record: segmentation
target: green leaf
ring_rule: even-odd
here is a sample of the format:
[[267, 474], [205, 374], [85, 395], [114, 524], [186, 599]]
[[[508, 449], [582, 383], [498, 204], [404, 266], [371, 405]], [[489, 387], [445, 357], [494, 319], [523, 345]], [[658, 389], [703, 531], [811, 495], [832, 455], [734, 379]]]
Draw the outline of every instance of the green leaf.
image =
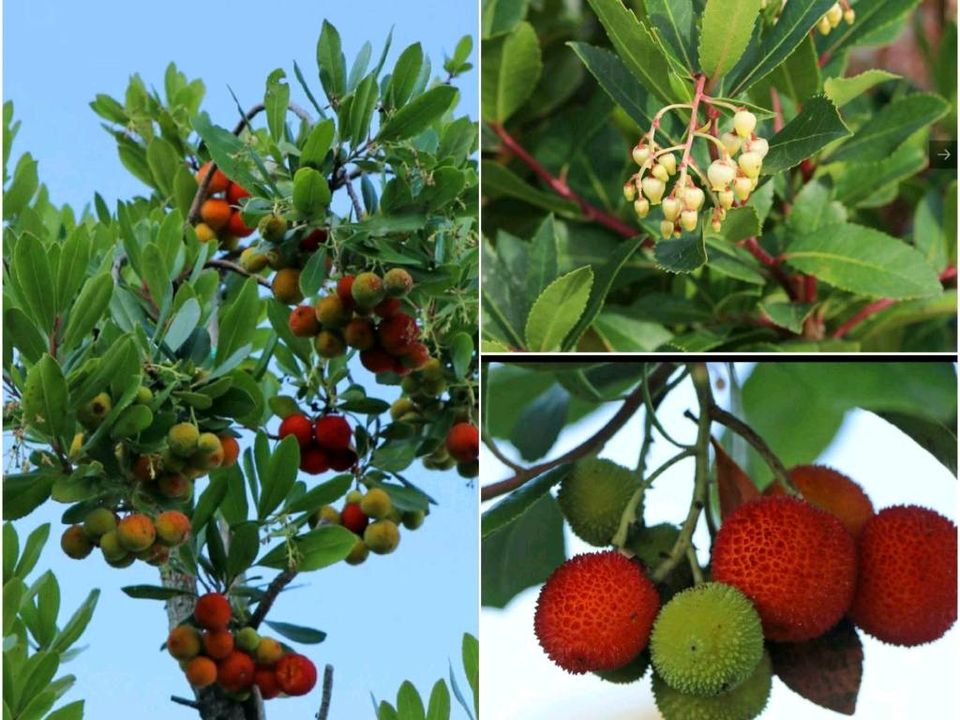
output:
[[943, 292], [937, 274], [927, 263], [919, 251], [899, 240], [874, 229], [852, 224], [838, 224], [820, 228], [815, 232], [792, 239], [783, 257], [793, 267], [847, 291], [875, 297], [903, 299], [935, 296]]
[[326, 633], [322, 631], [315, 629], [284, 622], [264, 620], [264, 623], [269, 627], [278, 633], [289, 639], [302, 644], [318, 644], [324, 641], [326, 637]]
[[317, 168], [321, 167], [325, 158], [331, 147], [335, 130], [334, 121], [329, 119], [318, 122], [311, 130], [301, 151], [300, 159], [302, 165]]
[[626, 112], [632, 120], [642, 127], [648, 127], [652, 122], [652, 115], [647, 111], [648, 99], [647, 92], [616, 54], [607, 49], [579, 42], [568, 43], [610, 98]]
[[200, 113], [191, 120], [192, 127], [200, 136], [206, 145], [214, 162], [224, 173], [229, 178], [245, 188], [252, 189], [258, 185], [258, 181], [250, 171], [244, 159], [251, 157], [251, 150], [245, 143], [228, 130], [212, 124], [207, 113]]
[[586, 308], [594, 278], [593, 271], [589, 266], [585, 266], [559, 277], [548, 286], [533, 305], [527, 319], [525, 330], [526, 347], [533, 351], [550, 351], [559, 349], [563, 340], [578, 322]]
[[[24, 580], [33, 569], [39, 559], [41, 552], [49, 537], [50, 529], [50, 523], [44, 523], [31, 532], [24, 545], [23, 552], [12, 574]], [[14, 547], [14, 553], [16, 553], [16, 547]], [[13, 525], [8, 525], [11, 529]]]
[[461, 654], [465, 675], [470, 685], [473, 697], [474, 716], [479, 718], [479, 677], [480, 673], [479, 664], [479, 642], [477, 638], [469, 633], [465, 633], [463, 637]]
[[37, 163], [30, 154], [26, 153], [18, 160], [12, 180], [3, 194], [3, 219], [7, 220], [20, 214], [27, 206], [29, 202], [36, 192], [39, 184], [37, 169]]
[[509, 32], [526, 16], [529, 0], [483, 0], [481, 24], [482, 36], [486, 38]]
[[390, 80], [386, 95], [388, 106], [392, 108], [402, 107], [410, 98], [413, 91], [423, 63], [423, 51], [420, 43], [414, 43], [406, 48], [397, 59]]
[[705, 223], [704, 233], [707, 238], [730, 244], [734, 244], [752, 236], [758, 236], [761, 231], [761, 224], [755, 207], [746, 206], [729, 210], [719, 232], [714, 231], [711, 226]]
[[247, 570], [255, 561], [259, 550], [259, 539], [258, 524], [254, 522], [242, 522], [230, 527], [230, 539], [227, 556], [227, 575], [229, 579], [236, 578]]
[[521, 22], [506, 37], [483, 41], [482, 81], [481, 86], [483, 119], [489, 122], [503, 124], [523, 105], [535, 89], [542, 70], [541, 52], [538, 38], [533, 27], [528, 22]]
[[265, 518], [281, 504], [291, 490], [296, 479], [300, 458], [299, 446], [295, 437], [289, 435], [277, 445], [270, 459], [268, 470], [261, 479], [262, 492], [258, 506], [258, 515], [261, 520]]
[[88, 277], [88, 267], [90, 258], [91, 244], [88, 233], [85, 226], [79, 226], [75, 231], [71, 233], [63, 244], [56, 279], [56, 303], [57, 311], [61, 313], [75, 305], [77, 292]]
[[322, 174], [313, 168], [301, 167], [295, 172], [292, 199], [293, 205], [298, 212], [307, 219], [311, 219], [321, 214], [330, 203], [332, 195], [326, 179]]
[[[681, 94], [672, 86], [671, 79], [676, 77], [652, 34], [646, 26], [638, 20], [637, 16], [625, 7], [620, 0], [589, 0], [612, 43], [614, 48], [629, 70], [643, 83], [645, 87], [667, 103], [678, 100], [685, 101], [690, 97], [689, 87]], [[760, 0], [749, 0], [756, 3]]]
[[672, 273], [690, 273], [707, 263], [706, 249], [702, 234], [698, 233], [685, 233], [679, 238], [674, 238], [657, 241], [654, 251], [654, 256], [658, 267]]
[[201, 319], [201, 310], [199, 302], [194, 298], [188, 298], [174, 315], [171, 320], [163, 337], [163, 341], [172, 352], [177, 351], [191, 335]]
[[256, 281], [252, 278], [248, 278], [244, 283], [234, 302], [220, 312], [220, 332], [219, 341], [216, 352], [216, 361], [219, 366], [236, 351], [250, 342], [256, 328], [253, 319], [259, 317], [259, 301]]
[[10, 307], [3, 311], [3, 329], [8, 338], [7, 342], [20, 351], [24, 359], [32, 363], [36, 362], [48, 349], [48, 345], [34, 323], [20, 308]]
[[24, 309], [46, 336], [51, 332], [55, 311], [55, 297], [51, 267], [44, 247], [34, 235], [25, 232], [16, 242], [13, 252], [13, 267], [19, 292], [26, 305]]
[[525, 181], [502, 165], [492, 160], [481, 160], [481, 170], [483, 178], [483, 192], [486, 197], [492, 198], [502, 196], [514, 197], [535, 206], [566, 217], [578, 217], [580, 213], [579, 207], [573, 202], [562, 198], [554, 194], [540, 190]]
[[899, 75], [881, 69], [870, 69], [854, 76], [829, 78], [824, 81], [824, 91], [827, 96], [838, 108], [843, 106], [878, 84], [892, 80], [899, 79]]
[[346, 74], [345, 61], [341, 46], [340, 35], [334, 26], [324, 19], [316, 53], [321, 83], [329, 99], [335, 104], [342, 98], [346, 91]]
[[797, 334], [802, 332], [804, 322], [816, 306], [812, 304], [787, 302], [760, 302], [760, 308], [772, 322]]
[[760, 9], [761, 0], [712, 0], [706, 4], [702, 19], [699, 46], [700, 65], [709, 79], [715, 83], [733, 67], [743, 54], [750, 40]]
[[83, 720], [84, 703], [83, 699], [68, 704], [58, 709], [46, 717], [45, 720]]
[[800, 113], [770, 140], [768, 153], [763, 162], [762, 173], [770, 175], [777, 174], [798, 164], [803, 160], [813, 155], [832, 142], [851, 134], [833, 104], [825, 95], [818, 95], [808, 100]]
[[301, 291], [305, 297], [311, 297], [317, 294], [327, 277], [327, 269], [326, 262], [328, 258], [327, 254], [324, 250], [320, 250], [312, 254], [300, 274], [299, 282]]
[[527, 482], [491, 508], [483, 513], [481, 517], [481, 539], [484, 539], [520, 518], [531, 506], [569, 475], [573, 467], [573, 464], [564, 464]]
[[955, 417], [953, 423], [940, 420], [932, 420], [916, 417], [907, 413], [893, 412], [878, 412], [879, 416], [897, 427], [925, 449], [956, 476], [957, 472], [957, 438]]
[[604, 311], [599, 314], [593, 322], [592, 329], [611, 352], [653, 352], [672, 338], [672, 333], [659, 324], [638, 319], [622, 312]]
[[81, 340], [91, 332], [103, 315], [109, 305], [113, 290], [113, 279], [108, 271], [87, 279], [78, 295], [68, 318], [63, 339], [63, 346], [65, 350], [73, 349]]
[[406, 680], [401, 686], [398, 692], [397, 699], [397, 709], [399, 717], [403, 720], [425, 720], [425, 711], [422, 700], [413, 684]]
[[754, 97], [768, 95], [770, 90], [765, 90], [769, 80], [769, 87], [783, 89], [799, 108], [809, 97], [819, 93], [821, 82], [821, 76], [816, 49], [812, 37], [808, 36], [780, 66], [765, 78], [754, 90]]
[[58, 440], [66, 435], [73, 417], [68, 414], [69, 402], [69, 394], [66, 381], [59, 364], [49, 355], [45, 354], [27, 373], [22, 402], [22, 407], [25, 423], [54, 440]]
[[172, 587], [168, 587], [151, 585], [133, 585], [120, 588], [125, 594], [132, 598], [138, 599], [167, 600], [178, 597], [192, 595], [189, 591], [184, 590]]
[[172, 298], [172, 286], [170, 278], [170, 271], [164, 255], [156, 243], [150, 242], [143, 248], [141, 268], [141, 275], [148, 288], [151, 298], [160, 310], [165, 313]]
[[860, 0], [855, 4], [856, 18], [852, 25], [843, 24], [818, 43], [820, 54], [835, 55], [845, 49], [869, 40], [872, 34], [890, 26], [899, 18], [911, 10], [920, 0]]
[[455, 375], [458, 379], [462, 379], [466, 377], [474, 354], [474, 346], [473, 339], [467, 332], [457, 332], [450, 340], [451, 357]]
[[444, 681], [440, 679], [434, 685], [429, 699], [426, 720], [449, 720], [451, 707], [449, 691]]
[[524, 460], [532, 461], [545, 456], [554, 444], [567, 422], [570, 400], [570, 395], [567, 390], [559, 385], [553, 385], [544, 393], [522, 408], [518, 419], [509, 437], [510, 442], [515, 446]]
[[55, 652], [62, 653], [69, 649], [80, 637], [91, 619], [99, 598], [100, 590], [96, 588], [90, 592], [85, 600], [62, 629], [55, 637], [50, 649]]
[[282, 81], [286, 77], [284, 71], [279, 68], [269, 74], [267, 79], [264, 103], [270, 135], [274, 142], [279, 142], [285, 137], [285, 119], [289, 103], [290, 89], [288, 84]]
[[354, 98], [350, 110], [350, 140], [352, 147], [356, 148], [360, 146], [369, 135], [372, 118], [379, 101], [377, 79], [374, 74], [370, 74], [361, 81], [354, 91]]
[[161, 137], [153, 137], [147, 146], [146, 153], [146, 160], [155, 185], [165, 197], [173, 196], [174, 179], [178, 170], [183, 165], [183, 159], [171, 143]]
[[843, 205], [833, 200], [831, 190], [826, 183], [818, 179], [807, 182], [795, 196], [791, 212], [786, 221], [786, 227], [791, 233], [801, 235], [811, 233], [823, 226], [832, 225], [845, 222], [847, 218], [847, 213]]
[[330, 504], [342, 497], [348, 492], [352, 483], [352, 474], [341, 474], [328, 481], [314, 487], [285, 508], [288, 513], [311, 512], [326, 504]]
[[[294, 538], [293, 543], [296, 550], [292, 566], [301, 572], [306, 572], [321, 569], [346, 558], [356, 542], [357, 536], [342, 526], [329, 525], [320, 527], [307, 534]], [[283, 544], [268, 553], [258, 564], [267, 567], [286, 569], [291, 566], [287, 544]]]
[[242, 483], [243, 479], [238, 468], [235, 466], [229, 469], [217, 470], [211, 473], [210, 482], [197, 501], [192, 518], [192, 533], [197, 536], [213, 515], [225, 497], [230, 483]]
[[440, 85], [424, 93], [396, 112], [380, 129], [377, 140], [381, 142], [388, 142], [397, 141], [416, 136], [437, 120], [452, 106], [459, 92], [452, 86]]
[[697, 24], [694, 17], [692, 0], [645, 0], [644, 4], [646, 8], [648, 19], [655, 29], [659, 31], [659, 35], [666, 44], [677, 56], [691, 73], [698, 69], [696, 51]]
[[61, 475], [49, 472], [34, 472], [23, 474], [9, 474], [4, 476], [2, 485], [3, 509], [3, 520], [15, 520], [26, 516], [46, 501], [50, 496], [53, 483]]
[[152, 425], [154, 419], [154, 415], [151, 409], [144, 405], [135, 404], [127, 407], [122, 410], [109, 430], [112, 438], [128, 438], [137, 435]]
[[948, 103], [937, 95], [917, 93], [902, 98], [884, 107], [876, 113], [848, 140], [829, 156], [829, 162], [839, 161], [864, 162], [881, 160], [889, 156], [916, 131], [934, 122], [945, 115], [949, 109]]
[[501, 530], [482, 540], [481, 559], [481, 605], [502, 608], [520, 591], [544, 581], [565, 559], [563, 531], [563, 517], [555, 500], [549, 493], [539, 498], [522, 516]]

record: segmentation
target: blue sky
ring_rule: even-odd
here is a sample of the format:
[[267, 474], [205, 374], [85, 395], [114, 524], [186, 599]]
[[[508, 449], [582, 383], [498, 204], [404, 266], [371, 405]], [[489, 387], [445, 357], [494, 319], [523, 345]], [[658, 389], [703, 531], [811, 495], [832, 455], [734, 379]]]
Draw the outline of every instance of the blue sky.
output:
[[[387, 67], [407, 45], [419, 41], [437, 70], [463, 34], [476, 36], [477, 6], [475, 1], [423, 0], [398, 3], [358, 0], [342, 3], [300, 1], [265, 4], [243, 0], [226, 5], [173, 0], [141, 10], [120, 2], [44, 3], [9, 0], [3, 4], [4, 43], [3, 100], [14, 100], [16, 118], [23, 122], [12, 156], [28, 151], [40, 162], [39, 172], [54, 202], [83, 208], [98, 190], [112, 207], [117, 199], [143, 193], [145, 188], [121, 167], [113, 140], [87, 105], [98, 92], [122, 97], [129, 75], [139, 73], [148, 86], [162, 87], [163, 72], [171, 59], [189, 78], [202, 77], [208, 90], [203, 107], [219, 125], [233, 126], [236, 115], [228, 84], [247, 107], [261, 100], [266, 76], [278, 66], [289, 74], [293, 100], [306, 104], [292, 71], [295, 59], [319, 97], [314, 48], [324, 17], [339, 29], [348, 63], [367, 39], [377, 56], [392, 26], [393, 43]], [[336, 666], [331, 719], [373, 717], [370, 695], [392, 698], [402, 681], [410, 678], [426, 696], [437, 678], [449, 676], [449, 659], [459, 669], [461, 633], [477, 633], [477, 489], [454, 473], [430, 473], [418, 467], [408, 475], [440, 503], [419, 531], [404, 534], [399, 549], [389, 557], [373, 557], [361, 567], [337, 566], [304, 576], [296, 588], [282, 595], [270, 617], [320, 628], [329, 634], [322, 645], [299, 647], [320, 665], [329, 662]], [[194, 712], [166, 701], [171, 694], [190, 695], [176, 662], [158, 650], [168, 631], [161, 603], [129, 599], [119, 591], [123, 585], [157, 582], [154, 569], [139, 563], [125, 570], [108, 569], [96, 556], [80, 562], [67, 560], [58, 549], [61, 506], [49, 505], [16, 524], [21, 536], [44, 521], [55, 527], [38, 569], [52, 568], [61, 582], [63, 618], [96, 586], [103, 589], [99, 607], [81, 643], [90, 647], [65, 669], [78, 677], [69, 699], [86, 698], [88, 718], [111, 718], [134, 707], [139, 720], [190, 718]], [[269, 717], [313, 717], [320, 699], [273, 700], [268, 706]], [[476, 70], [456, 81], [462, 92], [461, 112], [477, 117], [478, 92]], [[372, 377], [360, 371], [374, 395], [390, 400], [395, 390], [374, 386]]]

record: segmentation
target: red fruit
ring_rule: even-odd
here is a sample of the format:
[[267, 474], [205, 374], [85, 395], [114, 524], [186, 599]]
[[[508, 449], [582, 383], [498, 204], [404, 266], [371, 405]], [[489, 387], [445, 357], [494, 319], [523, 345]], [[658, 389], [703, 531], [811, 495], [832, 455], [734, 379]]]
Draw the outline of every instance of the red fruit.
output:
[[352, 288], [355, 278], [353, 275], [345, 275], [337, 281], [336, 294], [347, 307], [354, 308], [354, 301], [352, 295]]
[[315, 424], [315, 439], [320, 447], [331, 450], [343, 450], [347, 448], [352, 438], [352, 431], [348, 422], [343, 416], [335, 415], [328, 415], [318, 418]]
[[254, 683], [259, 688], [261, 696], [265, 700], [277, 697], [281, 691], [273, 668], [258, 665], [255, 669], [254, 674]]
[[479, 435], [477, 427], [468, 422], [461, 422], [453, 425], [448, 432], [446, 440], [446, 448], [449, 454], [460, 463], [472, 462], [479, 458]]
[[341, 525], [342, 525], [357, 535], [362, 536], [369, 522], [369, 518], [365, 515], [360, 507], [359, 503], [347, 503], [341, 512]]
[[[208, 187], [208, 194], [213, 194], [222, 192], [228, 188], [229, 180], [218, 167], [214, 172], [213, 176]], [[212, 161], [208, 161], [202, 165], [196, 175], [197, 185], [201, 184], [212, 166]]]
[[232, 211], [226, 200], [215, 198], [206, 200], [201, 206], [200, 214], [204, 222], [215, 231], [219, 231], [226, 227], [229, 221]]
[[387, 318], [399, 313], [401, 306], [401, 301], [396, 298], [387, 298], [373, 308], [373, 312], [378, 316], [382, 318]]
[[216, 660], [224, 659], [234, 651], [234, 639], [232, 633], [228, 630], [217, 630], [205, 633], [203, 637], [203, 646], [206, 655]]
[[317, 679], [317, 671], [315, 665], [307, 657], [293, 653], [290, 653], [281, 658], [278, 662], [275, 669], [276, 678], [281, 690], [288, 695], [295, 696], [301, 696], [307, 694], [315, 686]]
[[417, 370], [423, 368], [430, 359], [429, 351], [426, 345], [420, 342], [415, 342], [401, 359], [404, 366], [412, 370]]
[[292, 309], [289, 316], [288, 323], [290, 329], [293, 334], [298, 337], [313, 337], [319, 334], [321, 327], [313, 307], [306, 305], [301, 305]]
[[226, 197], [229, 204], [233, 206], [237, 206], [240, 204], [240, 200], [250, 196], [249, 192], [235, 183], [230, 182], [226, 189]]
[[657, 591], [640, 566], [616, 550], [578, 555], [559, 566], [548, 579], [540, 592], [534, 620], [534, 629], [542, 648], [555, 664], [574, 674], [620, 668], [635, 658], [647, 646], [652, 626], [660, 605]]
[[409, 375], [413, 370], [404, 363], [406, 355], [401, 355], [393, 358], [393, 364], [392, 371], [396, 374], [402, 377]]
[[395, 365], [393, 357], [380, 348], [374, 347], [360, 353], [361, 364], [370, 372], [377, 374], [394, 370]]
[[742, 505], [723, 521], [714, 543], [712, 559], [713, 580], [736, 586], [751, 599], [762, 619], [765, 637], [775, 641], [798, 642], [816, 638], [834, 626], [848, 610], [853, 599], [857, 568], [854, 542], [836, 517], [804, 501], [789, 497], [762, 498]]
[[281, 439], [291, 435], [295, 436], [301, 448], [308, 446], [313, 441], [313, 424], [307, 416], [302, 414], [294, 414], [285, 418], [281, 423], [278, 434]]
[[351, 449], [348, 448], [343, 450], [331, 451], [329, 453], [330, 468], [336, 471], [341, 472], [349, 470], [355, 465], [358, 459], [357, 453]]
[[365, 318], [354, 318], [345, 327], [343, 333], [345, 342], [351, 347], [364, 351], [373, 348], [376, 343], [376, 336], [375, 329], [371, 321]]
[[253, 684], [255, 666], [251, 657], [246, 653], [239, 651], [234, 651], [218, 664], [217, 681], [224, 689], [233, 692], [239, 692], [248, 688]]
[[208, 630], [226, 630], [232, 615], [230, 603], [225, 596], [219, 593], [209, 593], [200, 597], [197, 601], [194, 612], [194, 618], [200, 626]]
[[931, 510], [916, 506], [896, 506], [882, 510], [867, 522], [859, 539], [859, 574], [855, 598], [849, 615], [860, 628], [883, 642], [904, 646], [916, 646], [941, 638], [957, 619], [957, 531], [953, 522]]
[[236, 462], [238, 458], [240, 450], [238, 442], [234, 436], [226, 435], [219, 436], [224, 459], [221, 464], [221, 468], [227, 468], [233, 466]]
[[320, 245], [326, 242], [328, 234], [326, 228], [318, 228], [301, 239], [299, 243], [299, 247], [302, 251], [311, 252], [316, 251]]
[[419, 329], [414, 318], [404, 313], [397, 313], [381, 321], [377, 328], [379, 343], [386, 352], [392, 355], [401, 355], [408, 351], [412, 344], [419, 339]]
[[227, 224], [227, 232], [232, 236], [241, 238], [246, 237], [253, 233], [254, 229], [247, 226], [244, 222], [239, 211], [233, 210], [230, 215]]
[[314, 443], [301, 448], [301, 456], [300, 469], [310, 474], [320, 474], [330, 469], [330, 459], [328, 453]]
[[[830, 468], [813, 465], [796, 466], [788, 472], [790, 479], [808, 502], [837, 516], [854, 539], [858, 538], [864, 525], [875, 513], [872, 503], [861, 487], [848, 477]], [[785, 494], [779, 483], [774, 482], [764, 492], [764, 496], [779, 496]]]

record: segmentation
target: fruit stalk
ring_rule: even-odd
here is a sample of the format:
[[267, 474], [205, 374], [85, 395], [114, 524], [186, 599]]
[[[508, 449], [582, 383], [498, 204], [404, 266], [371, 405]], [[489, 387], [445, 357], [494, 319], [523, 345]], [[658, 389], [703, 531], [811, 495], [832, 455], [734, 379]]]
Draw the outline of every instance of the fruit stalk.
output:
[[773, 472], [776, 480], [791, 496], [800, 497], [800, 493], [792, 483], [782, 462], [758, 433], [740, 419], [712, 403], [711, 397], [711, 403], [707, 408], [707, 412], [711, 420], [723, 425], [742, 437], [753, 447], [764, 460]]

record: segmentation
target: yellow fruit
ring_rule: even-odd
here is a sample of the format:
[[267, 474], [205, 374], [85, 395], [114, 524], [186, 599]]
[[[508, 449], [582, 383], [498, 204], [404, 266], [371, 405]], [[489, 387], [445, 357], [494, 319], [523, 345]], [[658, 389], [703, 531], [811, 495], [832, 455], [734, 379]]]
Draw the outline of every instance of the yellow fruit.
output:
[[202, 243], [208, 242], [217, 238], [217, 234], [215, 230], [205, 223], [201, 221], [195, 228], [195, 232], [199, 241]]
[[391, 512], [393, 508], [393, 504], [390, 497], [387, 492], [380, 488], [373, 488], [366, 493], [361, 501], [360, 506], [365, 515], [378, 520], [386, 518]]
[[88, 556], [92, 551], [93, 545], [81, 526], [74, 525], [67, 528], [62, 535], [61, 540], [61, 548], [67, 556], [73, 559], [82, 559]]
[[268, 263], [268, 257], [251, 246], [242, 251], [239, 260], [241, 267], [251, 273], [258, 273], [264, 269]]
[[314, 340], [314, 346], [317, 352], [321, 357], [329, 359], [344, 355], [346, 350], [346, 346], [342, 337], [338, 332], [331, 330], [322, 330]]
[[135, 553], [145, 550], [151, 546], [156, 539], [156, 529], [151, 519], [144, 514], [136, 513], [123, 518], [119, 523], [116, 531], [119, 544], [126, 551]]
[[300, 289], [299, 283], [300, 271], [293, 268], [285, 268], [277, 271], [272, 282], [272, 288], [275, 298], [280, 302], [287, 305], [295, 305], [301, 302], [304, 297]]
[[170, 428], [167, 439], [169, 449], [178, 456], [185, 458], [190, 457], [197, 449], [199, 438], [199, 429], [193, 424], [184, 422], [176, 424]]
[[369, 554], [369, 549], [362, 539], [358, 539], [345, 559], [348, 565], [360, 565], [366, 560]]
[[363, 539], [366, 546], [373, 552], [377, 554], [388, 554], [394, 551], [398, 545], [400, 539], [398, 527], [392, 520], [379, 520], [370, 524], [364, 532]]

